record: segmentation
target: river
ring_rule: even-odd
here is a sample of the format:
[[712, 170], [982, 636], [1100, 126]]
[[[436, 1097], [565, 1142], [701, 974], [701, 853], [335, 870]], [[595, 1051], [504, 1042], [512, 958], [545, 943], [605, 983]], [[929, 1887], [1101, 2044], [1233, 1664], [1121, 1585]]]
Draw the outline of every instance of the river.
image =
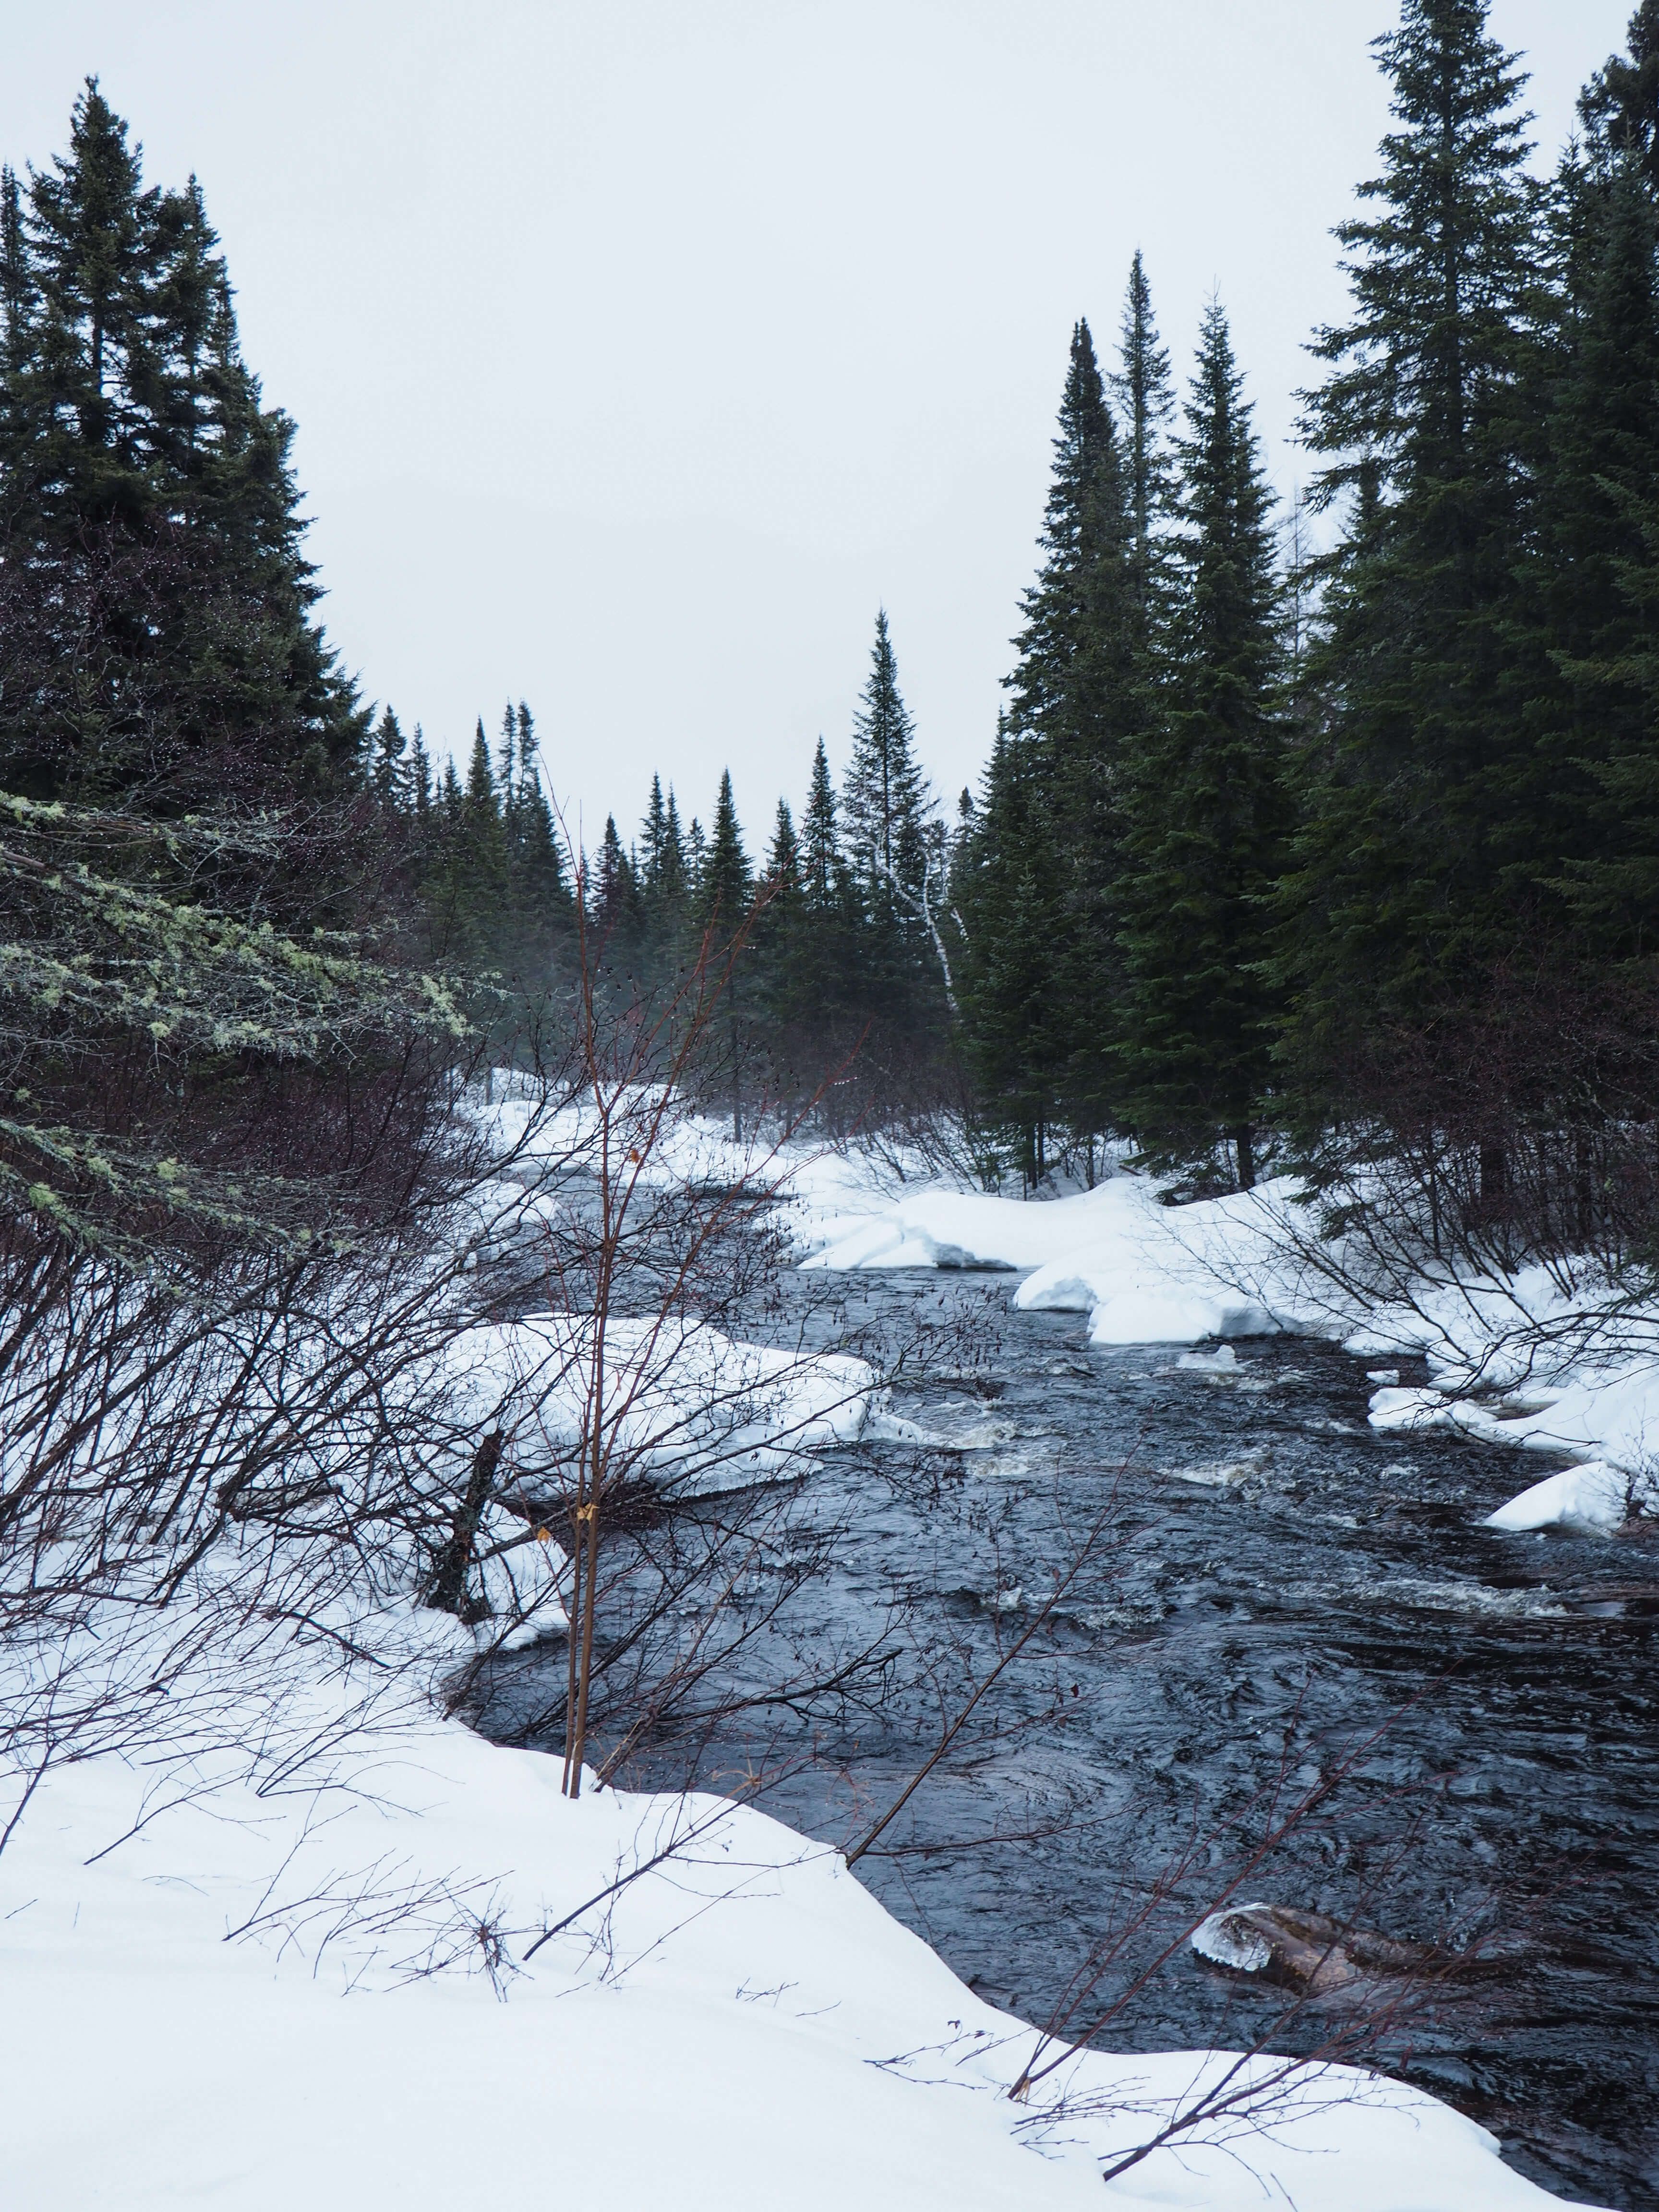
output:
[[[1480, 1517], [1545, 1469], [1537, 1459], [1442, 1432], [1380, 1435], [1367, 1427], [1368, 1364], [1317, 1342], [1254, 1340], [1210, 1364], [1170, 1347], [1090, 1348], [1083, 1316], [1012, 1312], [1006, 1275], [843, 1277], [812, 1322], [823, 1340], [924, 1320], [977, 1354], [896, 1387], [891, 1411], [921, 1433], [877, 1437], [823, 1462], [799, 1492], [798, 1513], [836, 1532], [829, 1570], [807, 1577], [738, 1662], [753, 1684], [809, 1652], [893, 1638], [881, 1696], [735, 1720], [696, 1747], [696, 1774], [717, 1787], [757, 1758], [782, 1771], [760, 1802], [796, 1827], [843, 1845], [866, 1830], [939, 1746], [941, 1731], [1073, 1565], [1072, 1583], [857, 1871], [984, 1998], [1041, 2025], [1086, 1959], [1118, 1929], [1121, 1947], [1091, 1998], [1110, 2048], [1238, 2047], [1279, 2015], [1285, 1997], [1201, 1964], [1183, 1944], [1137, 1988], [1141, 1972], [1230, 1878], [1269, 1818], [1375, 1735], [1355, 1771], [1249, 1879], [1240, 1896], [1320, 1911], [1425, 1942], [1496, 1938], [1488, 1971], [1379, 2045], [1380, 2061], [1492, 2126], [1516, 2166], [1568, 2198], [1659, 2209], [1659, 1954], [1652, 1911], [1659, 1875], [1652, 1644], [1659, 1613], [1659, 1527], [1613, 1537], [1493, 1535]], [[485, 1724], [505, 1735], [561, 1656], [532, 1654], [502, 1672]], [[685, 1779], [685, 1745], [665, 1741], [628, 1771], [641, 1784]], [[1329, 2027], [1315, 2005], [1285, 2034], [1306, 2049]]]

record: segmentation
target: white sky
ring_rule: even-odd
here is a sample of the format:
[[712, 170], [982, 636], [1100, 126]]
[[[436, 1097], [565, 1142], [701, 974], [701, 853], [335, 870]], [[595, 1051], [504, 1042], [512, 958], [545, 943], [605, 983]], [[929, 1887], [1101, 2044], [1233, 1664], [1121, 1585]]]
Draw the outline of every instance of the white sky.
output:
[[[550, 787], [595, 830], [611, 806], [629, 835], [655, 767], [704, 820], [727, 763], [752, 846], [763, 842], [778, 792], [799, 801], [818, 732], [840, 769], [878, 605], [884, 601], [924, 761], [945, 796], [975, 776], [989, 748], [1020, 591], [1030, 576], [1070, 330], [1079, 313], [1112, 349], [1127, 262], [1140, 244], [1182, 384], [1202, 300], [1220, 291], [1282, 491], [1306, 466], [1288, 442], [1310, 328], [1343, 311], [1330, 230], [1372, 167], [1387, 105], [1367, 41], [1394, 21], [1393, 0], [405, 0], [62, 1], [6, 9], [0, 153], [20, 167], [61, 149], [79, 80], [93, 70], [143, 144], [151, 182], [199, 173], [238, 288], [245, 348], [269, 398], [294, 414], [330, 633], [367, 690], [446, 746], [522, 695], [537, 712]], [[1623, 39], [1632, 0], [1495, 0], [1494, 32], [1528, 56], [1541, 161], [1566, 136], [1578, 85]]]

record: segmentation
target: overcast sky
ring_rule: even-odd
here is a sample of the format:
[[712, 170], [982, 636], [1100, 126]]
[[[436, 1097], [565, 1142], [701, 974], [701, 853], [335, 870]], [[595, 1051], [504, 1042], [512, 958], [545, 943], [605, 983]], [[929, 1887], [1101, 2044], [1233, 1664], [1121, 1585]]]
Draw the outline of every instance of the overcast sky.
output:
[[[550, 785], [595, 830], [611, 807], [629, 835], [656, 768], [702, 817], [728, 763], [751, 843], [763, 842], [779, 791], [798, 802], [819, 731], [840, 769], [878, 605], [885, 603], [924, 763], [946, 796], [975, 776], [988, 749], [1046, 489], [1053, 423], [1073, 319], [1085, 314], [1103, 351], [1115, 345], [1127, 264], [1139, 244], [1182, 384], [1201, 302], [1214, 289], [1227, 307], [1280, 491], [1307, 469], [1290, 441], [1308, 331], [1342, 311], [1330, 228], [1348, 210], [1388, 118], [1368, 41], [1395, 20], [1388, 0], [285, 0], [283, 7], [64, 0], [6, 13], [0, 152], [19, 167], [61, 149], [79, 80], [92, 71], [143, 144], [151, 182], [199, 174], [237, 286], [245, 349], [270, 400], [293, 413], [330, 633], [367, 691], [448, 746], [522, 695], [538, 714]], [[1540, 161], [1554, 156], [1583, 78], [1622, 40], [1632, 0], [1495, 0], [1495, 33], [1528, 58]]]

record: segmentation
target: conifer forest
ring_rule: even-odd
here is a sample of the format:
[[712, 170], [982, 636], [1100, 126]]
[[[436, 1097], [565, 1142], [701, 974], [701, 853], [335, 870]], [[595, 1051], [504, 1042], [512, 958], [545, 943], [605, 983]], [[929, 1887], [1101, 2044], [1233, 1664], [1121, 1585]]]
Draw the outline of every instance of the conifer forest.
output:
[[[1111, 2201], [1348, 2212], [1528, 2212], [1555, 2188], [1656, 2207], [1651, 1643], [1659, 1608], [1659, 2], [1638, 0], [1620, 52], [1586, 54], [1568, 143], [1540, 147], [1497, 0], [1382, 0], [1371, 52], [1386, 132], [1320, 263], [1341, 312], [1294, 342], [1304, 386], [1263, 401], [1240, 301], [1166, 297], [1154, 252], [1076, 274], [1077, 299], [1121, 299], [1109, 328], [1052, 301], [1053, 451], [1028, 403], [1001, 674], [969, 756], [928, 729], [920, 593], [871, 589], [848, 725], [707, 775], [649, 719], [654, 772], [590, 804], [612, 742], [466, 634], [460, 727], [422, 697], [374, 698], [328, 627], [344, 566], [309, 543], [298, 423], [262, 380], [207, 184], [148, 154], [114, 75], [83, 76], [57, 145], [1, 149], [0, 217], [0, 1967], [27, 1989], [0, 2059], [44, 2212], [92, 2203], [427, 2208], [562, 2189], [575, 2204], [887, 2211]], [[601, 202], [629, 163], [607, 133], [659, 33], [739, 48], [850, 37], [836, 8], [421, 4], [434, 55], [486, 30], [623, 86], [535, 150]], [[734, 299], [812, 276], [782, 214], [767, 253], [732, 248]], [[627, 338], [667, 388], [684, 307], [629, 298]], [[399, 344], [368, 273], [348, 356], [371, 387]], [[961, 50], [1007, 54], [1045, 11], [990, 4]], [[772, 708], [732, 582], [729, 683]], [[1293, 402], [1298, 486], [1257, 421]], [[739, 394], [722, 418], [781, 502]], [[649, 659], [653, 592], [617, 574]], [[500, 303], [512, 374], [535, 352]], [[915, 6], [909, 53], [954, 12]]]
[[[559, 757], [522, 702], [440, 739], [390, 704], [368, 712], [323, 639], [288, 454], [293, 428], [240, 356], [229, 278], [199, 190], [147, 184], [125, 122], [88, 83], [64, 155], [3, 187], [2, 770], [19, 807], [64, 805], [130, 822], [304, 822], [252, 891], [260, 915], [355, 926], [372, 909], [387, 966], [489, 979], [496, 1023], [533, 1033], [570, 981], [579, 920], [612, 994], [659, 995], [708, 936], [738, 941], [725, 1039], [736, 1107], [812, 1096], [835, 1127], [920, 1129], [950, 1120], [986, 1176], [1041, 1179], [1115, 1135], [1204, 1191], [1251, 1185], [1267, 1160], [1313, 1170], [1329, 1149], [1423, 1141], [1478, 1163], [1471, 1200], [1624, 1243], [1646, 1233], [1652, 1066], [1659, 529], [1658, 13], [1649, 3], [1580, 98], [1581, 133], [1544, 179], [1528, 167], [1521, 73], [1489, 36], [1480, 0], [1413, 3], [1379, 49], [1397, 125], [1338, 240], [1352, 303], [1346, 323], [1313, 333], [1300, 421], [1310, 473], [1292, 514], [1273, 501], [1222, 301], [1206, 307], [1197, 358], [1177, 371], [1160, 340], [1151, 275], [1135, 255], [1115, 332], [1077, 325], [1064, 362], [1037, 575], [1018, 607], [1004, 707], [976, 788], [932, 793], [902, 693], [902, 610], [881, 611], [840, 780], [820, 739], [802, 808], [733, 789], [618, 793], [600, 838], [582, 850], [558, 812]], [[36, 1180], [33, 1110], [14, 1125], [15, 1174]], [[40, 1108], [68, 1067], [28, 1089]]]

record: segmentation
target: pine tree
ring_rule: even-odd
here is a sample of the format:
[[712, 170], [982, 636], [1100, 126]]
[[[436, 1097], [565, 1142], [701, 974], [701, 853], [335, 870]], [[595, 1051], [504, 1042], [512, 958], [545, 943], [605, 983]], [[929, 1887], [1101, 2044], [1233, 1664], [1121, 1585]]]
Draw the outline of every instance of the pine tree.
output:
[[1286, 822], [1277, 696], [1279, 592], [1268, 491], [1223, 310], [1213, 301], [1206, 311], [1180, 453], [1179, 599], [1175, 617], [1172, 696], [1162, 730], [1137, 769], [1123, 902], [1130, 989], [1118, 1060], [1122, 1109], [1152, 1153], [1202, 1161], [1223, 1135], [1232, 1140], [1240, 1188], [1255, 1181], [1253, 1123], [1267, 1082], [1276, 1005], [1262, 969], [1270, 947], [1263, 901], [1282, 864]]
[[719, 939], [727, 939], [742, 926], [750, 908], [752, 874], [743, 846], [736, 811], [729, 769], [722, 774], [707, 853], [698, 875], [697, 891], [698, 920]]
[[842, 813], [851, 854], [879, 940], [895, 945], [915, 933], [911, 912], [899, 891], [916, 892], [925, 867], [923, 824], [928, 802], [926, 781], [912, 752], [913, 725], [900, 693], [886, 611], [878, 610], [870, 671], [854, 720], [853, 757], [842, 793]]
[[1522, 167], [1528, 149], [1516, 100], [1523, 79], [1486, 33], [1485, 0], [1407, 0], [1400, 28], [1376, 43], [1393, 83], [1397, 130], [1384, 142], [1382, 173], [1359, 190], [1379, 212], [1340, 227], [1355, 307], [1349, 324], [1322, 332], [1314, 349], [1332, 368], [1325, 386], [1307, 398], [1304, 435], [1327, 459], [1314, 497], [1347, 508], [1347, 532], [1330, 566], [1339, 587], [1327, 645], [1310, 672], [1328, 701], [1329, 735], [1304, 755], [1304, 817], [1287, 894], [1282, 971], [1295, 994], [1289, 1056], [1312, 1110], [1376, 1024], [1413, 1021], [1468, 994], [1510, 925], [1501, 884], [1526, 742], [1502, 698], [1520, 519], [1513, 374], [1532, 283], [1535, 196]]
[[32, 700], [29, 732], [0, 727], [0, 774], [15, 786], [129, 797], [167, 810], [233, 794], [263, 797], [347, 788], [362, 775], [368, 723], [312, 618], [319, 592], [300, 547], [303, 529], [289, 459], [294, 424], [267, 409], [240, 355], [229, 282], [195, 180], [180, 192], [146, 188], [125, 128], [90, 79], [72, 114], [70, 151], [20, 191], [12, 179], [0, 191], [0, 280], [5, 337], [0, 366], [0, 558], [35, 597], [7, 611], [15, 651], [31, 650], [49, 676], [24, 683]]
[[1096, 1131], [1109, 1120], [1109, 1049], [1120, 983], [1115, 919], [1126, 766], [1147, 720], [1130, 510], [1121, 449], [1086, 321], [1074, 326], [1055, 439], [1054, 472], [1045, 510], [1042, 569], [1022, 602], [1026, 623], [1015, 641], [1020, 659], [1007, 681], [1011, 732], [1036, 740], [1035, 750], [1020, 750], [1020, 774], [1036, 780], [1020, 811], [1031, 836], [1053, 846], [1063, 896], [1049, 920], [1047, 994], [1055, 1002], [1042, 1028], [1055, 1060], [1046, 1078], [1075, 1127]]
[[1110, 380], [1124, 422], [1124, 464], [1130, 531], [1130, 586], [1138, 615], [1139, 643], [1150, 650], [1161, 604], [1160, 528], [1170, 505], [1171, 481], [1164, 435], [1175, 405], [1169, 355], [1159, 338], [1140, 249], [1137, 248], [1132, 262], [1122, 319], [1119, 370]]

